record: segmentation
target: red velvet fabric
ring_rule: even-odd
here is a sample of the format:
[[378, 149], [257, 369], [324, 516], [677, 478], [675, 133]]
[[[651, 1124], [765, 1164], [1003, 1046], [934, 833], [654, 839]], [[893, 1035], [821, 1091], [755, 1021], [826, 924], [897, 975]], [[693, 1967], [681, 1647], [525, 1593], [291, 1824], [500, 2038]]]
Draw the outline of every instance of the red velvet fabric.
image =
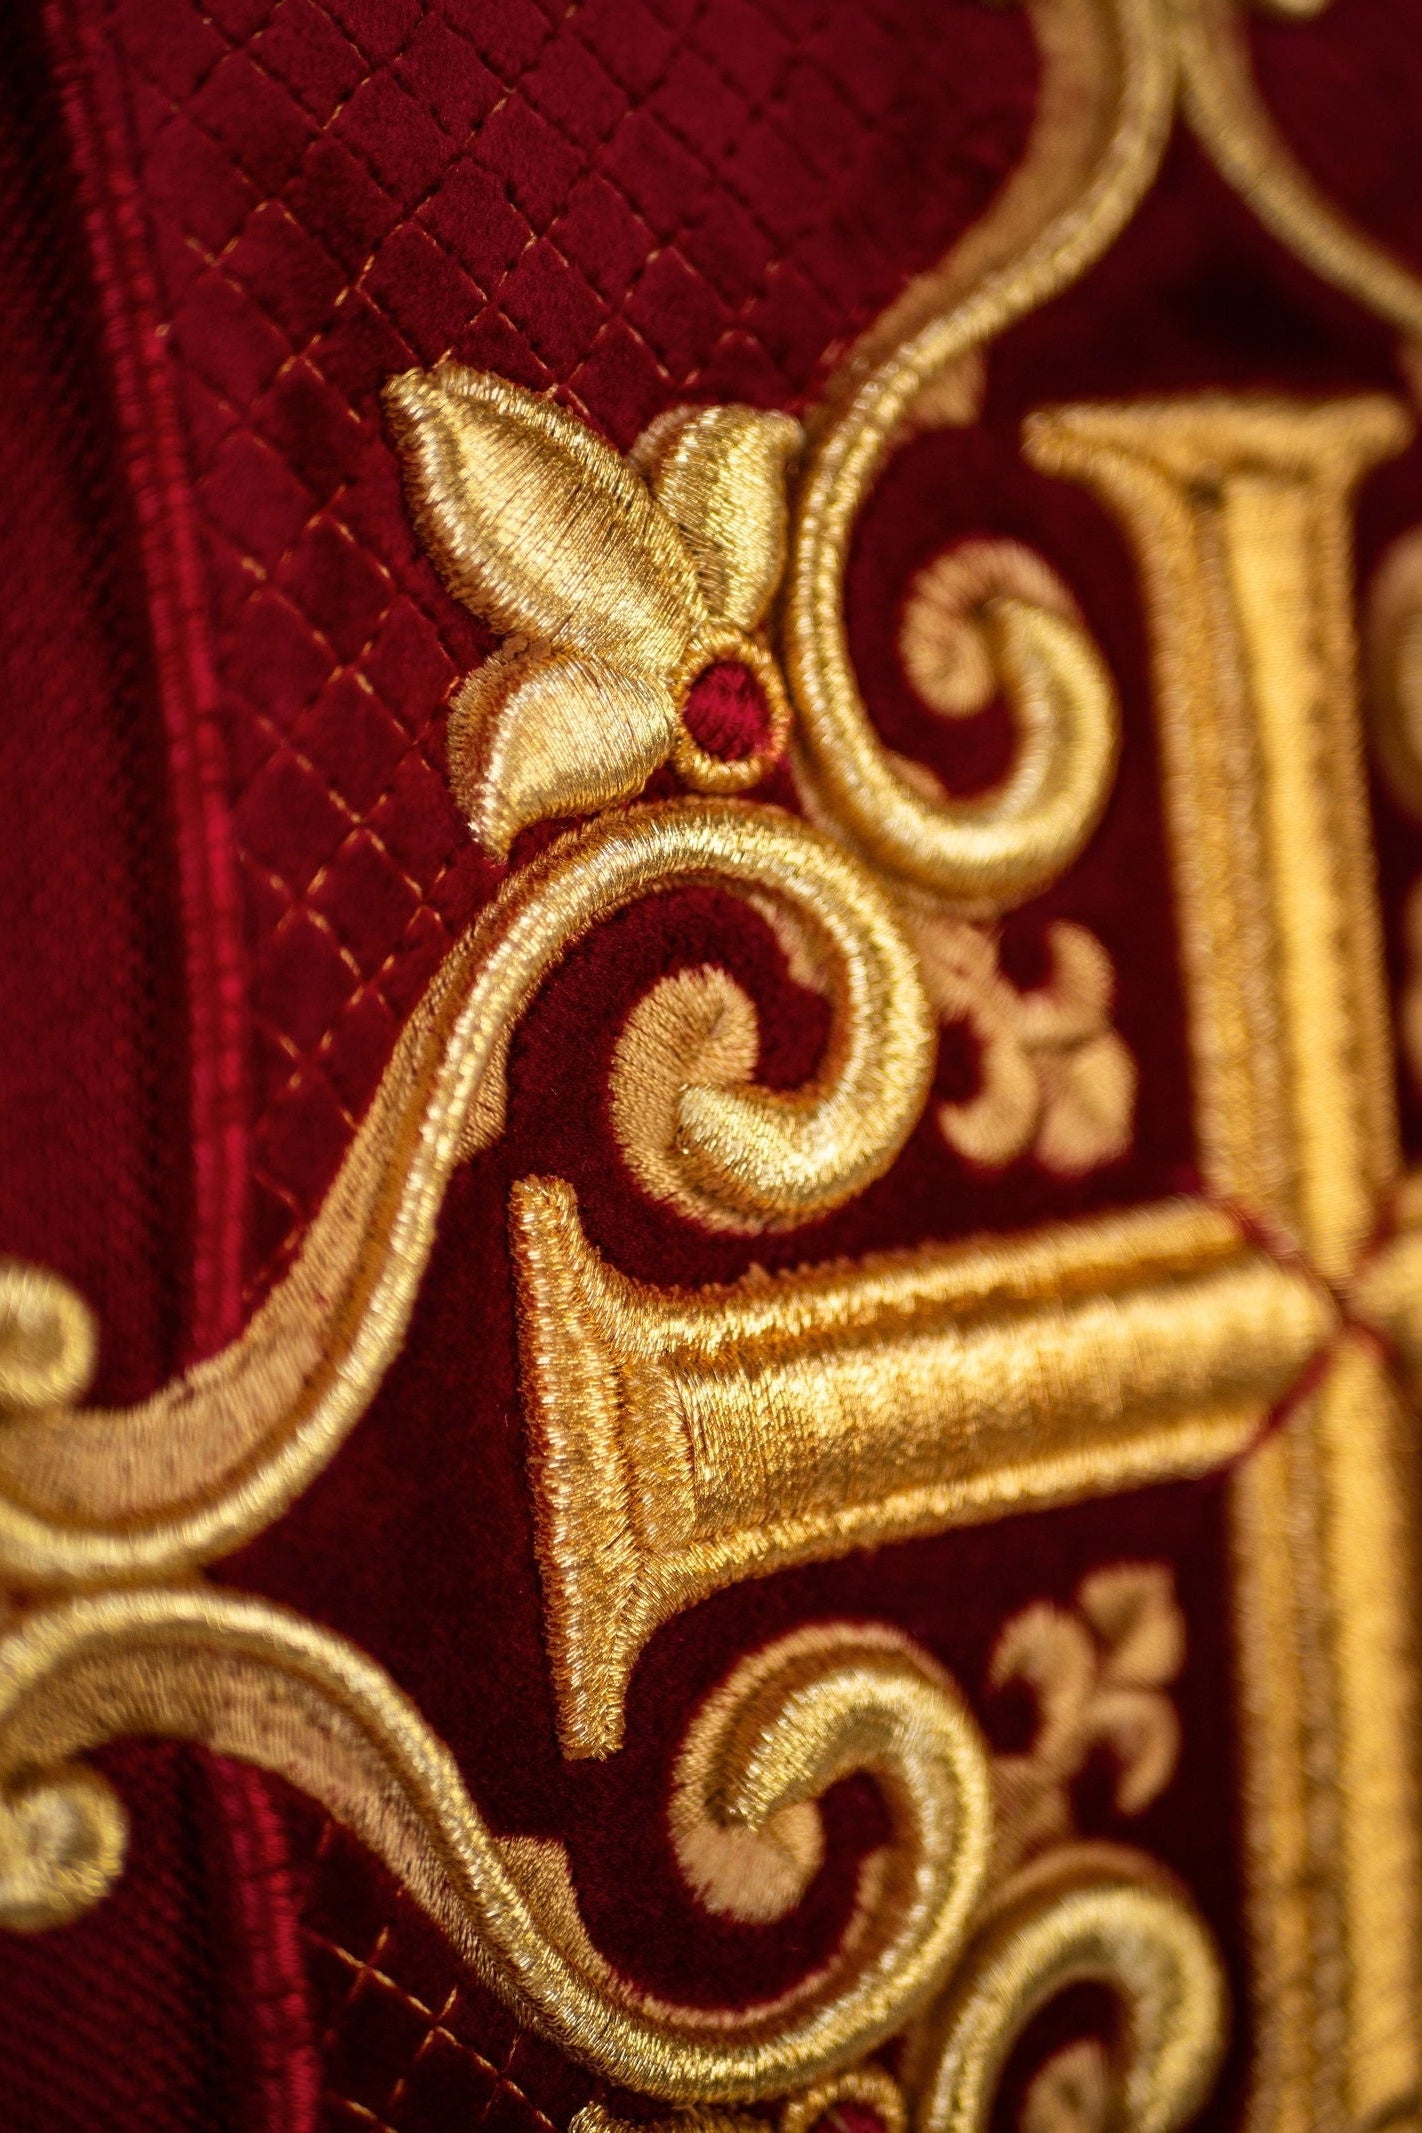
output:
[[[1037, 76], [1026, 20], [967, 0], [597, 0], [572, 12], [533, 0], [52, 0], [25, 0], [0, 23], [0, 463], [5, 475], [1, 757], [0, 1249], [59, 1267], [99, 1310], [105, 1398], [135, 1397], [228, 1337], [280, 1268], [338, 1164], [413, 999], [501, 872], [473, 852], [443, 777], [443, 697], [488, 640], [444, 592], [410, 532], [376, 394], [387, 375], [446, 353], [557, 393], [619, 446], [684, 399], [803, 408], [856, 331], [976, 218], [1023, 148]], [[1131, 231], [1091, 275], [993, 351], [983, 425], [906, 447], [864, 513], [850, 574], [850, 634], [870, 705], [886, 738], [969, 790], [1000, 765], [1000, 712], [951, 730], [915, 705], [893, 652], [899, 604], [915, 567], [962, 534], [1010, 534], [1039, 548], [1070, 583], [1119, 680], [1127, 740], [1107, 820], [1077, 867], [1005, 929], [1006, 960], [1026, 983], [1051, 917], [1091, 925], [1119, 972], [1116, 1019], [1142, 1070], [1132, 1154], [1077, 1184], [1024, 1160], [988, 1179], [922, 1128], [885, 1181], [836, 1218], [753, 1246], [697, 1234], [637, 1193], [606, 1124], [607, 1061], [626, 1009], [657, 974], [713, 959], [758, 1002], [766, 1080], [791, 1086], [815, 1066], [824, 1019], [758, 921], [708, 891], [657, 900], [606, 925], [553, 976], [514, 1041], [508, 1134], [455, 1181], [407, 1350], [341, 1456], [282, 1522], [215, 1573], [331, 1624], [384, 1662], [450, 1744], [495, 1828], [563, 1836], [598, 1944], [647, 1983], [713, 2002], [775, 1989], [834, 1941], [879, 1810], [867, 1786], [831, 1795], [827, 1866], [798, 1915], [774, 1930], [712, 1923], [678, 1884], [661, 1814], [670, 1759], [695, 1699], [754, 1643], [798, 1622], [842, 1614], [902, 1624], [953, 1668], [1004, 1747], [1021, 1715], [986, 1694], [987, 1656], [1004, 1619], [1106, 1560], [1169, 1561], [1190, 1624], [1181, 1772], [1140, 1822], [1117, 1822], [1099, 1784], [1082, 1789], [1084, 1826], [1143, 1842], [1188, 1879], [1231, 1964], [1237, 2026], [1209, 2125], [1236, 2123], [1248, 2057], [1222, 1482], [1170, 1489], [857, 1557], [724, 1593], [660, 1632], [635, 1675], [625, 1751], [602, 1766], [565, 1764], [554, 1739], [524, 1467], [505, 1232], [508, 1184], [534, 1170], [573, 1181], [592, 1237], [629, 1272], [682, 1282], [1142, 1201], [1195, 1183], [1188, 1068], [1138, 577], [1116, 526], [1081, 490], [1031, 474], [1017, 450], [1022, 415], [1053, 400], [1193, 388], [1397, 389], [1389, 336], [1286, 257], [1181, 139]], [[279, 1786], [168, 1746], [137, 1743], [106, 1758], [135, 1815], [131, 1864], [113, 1900], [63, 1933], [0, 1945], [0, 2061], [20, 2133], [89, 2129], [559, 2128], [595, 2088], [461, 1976], [429, 1924], [355, 1845]], [[1409, 183], [1422, 65], [1417, 0], [1339, 0], [1315, 22], [1256, 26], [1259, 75], [1286, 131], [1332, 194], [1422, 266], [1422, 210]], [[1422, 512], [1422, 448], [1371, 480], [1359, 510], [1360, 573]], [[1422, 863], [1419, 831], [1378, 799], [1380, 870], [1398, 979], [1398, 910]], [[725, 677], [704, 686], [702, 739], [732, 755], [755, 733], [755, 706]], [[1400, 1077], [1408, 1146], [1422, 1153], [1422, 1100]], [[973, 1060], [947, 1042], [940, 1085], [961, 1094]]]

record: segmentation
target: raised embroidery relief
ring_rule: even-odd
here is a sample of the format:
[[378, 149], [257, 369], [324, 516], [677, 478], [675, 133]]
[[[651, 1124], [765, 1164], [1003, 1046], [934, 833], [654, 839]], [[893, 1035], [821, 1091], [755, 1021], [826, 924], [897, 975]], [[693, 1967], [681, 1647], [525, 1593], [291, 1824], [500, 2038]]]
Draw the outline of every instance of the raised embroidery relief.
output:
[[[1093, 1741], [1111, 1746], [1120, 1813], [1139, 1811], [1171, 1777], [1181, 1618], [1161, 1570], [1103, 1566], [1067, 1610], [1035, 1605], [1003, 1627], [994, 1675], [1032, 1688], [1040, 1722], [1030, 1749], [993, 1766], [966, 1691], [912, 1638], [869, 1622], [818, 1622], [745, 1655], [687, 1720], [667, 1808], [677, 1862], [705, 1912], [752, 1922], [793, 1912], [825, 1850], [824, 1793], [859, 1772], [883, 1795], [885, 1837], [863, 1866], [852, 1925], [828, 1960], [780, 1995], [736, 2010], [663, 2000], [627, 1979], [593, 1944], [561, 1844], [491, 1832], [452, 1755], [387, 1673], [334, 1632], [192, 1576], [280, 1517], [356, 1426], [404, 1340], [451, 1174], [503, 1134], [510, 1036], [547, 975], [595, 925], [669, 887], [715, 884], [765, 919], [830, 1010], [823, 1060], [799, 1088], [762, 1086], [752, 1002], [712, 960], [661, 979], [632, 1010], [616, 1043], [608, 1110], [633, 1190], [722, 1235], [788, 1232], [841, 1208], [888, 1172], [930, 1103], [938, 1026], [966, 1024], [981, 1055], [977, 1093], [935, 1104], [938, 1130], [966, 1162], [1083, 1175], [1129, 1147], [1137, 1068], [1113, 1024], [1111, 960], [1083, 924], [1055, 921], [1048, 981], [1022, 991], [1001, 970], [996, 926], [1084, 851], [1112, 796], [1121, 731], [1115, 683], [1067, 588], [1024, 548], [949, 552], [917, 582], [904, 617], [903, 658], [925, 701], [947, 717], [1003, 696], [1016, 740], [1000, 784], [965, 800], [882, 744], [858, 690], [843, 613], [851, 535], [895, 440], [917, 426], [969, 420], [992, 339], [1085, 273], [1131, 216], [1156, 172], [1179, 101], [1221, 170], [1315, 271], [1417, 338], [1422, 288], [1319, 201], [1262, 116], [1224, 0], [1031, 0], [1045, 75], [1029, 154], [979, 227], [869, 330], [806, 427], [740, 407], [670, 411], [624, 460], [568, 413], [503, 381], [443, 363], [388, 388], [416, 521], [451, 590], [506, 641], [458, 690], [450, 715], [451, 776], [474, 833], [494, 855], [546, 818], [591, 816], [512, 868], [429, 984], [295, 1262], [236, 1343], [135, 1408], [83, 1409], [95, 1342], [84, 1306], [47, 1274], [0, 1268], [0, 1571], [20, 1600], [0, 1642], [0, 1917], [27, 1931], [76, 1916], [123, 1870], [125, 1819], [114, 1791], [77, 1756], [125, 1732], [189, 1737], [276, 1771], [320, 1800], [386, 1862], [516, 2015], [610, 2081], [690, 2109], [672, 2123], [741, 2132], [734, 2104], [781, 2098], [780, 2133], [808, 2133], [845, 2082], [864, 2082], [888, 2133], [986, 2129], [1011, 2047], [1050, 1998], [1082, 1979], [1106, 1984], [1123, 2012], [1119, 2054], [1060, 2054], [1029, 2092], [1029, 2133], [1087, 2119], [1166, 2133], [1198, 2108], [1218, 2070], [1227, 2020], [1223, 1967], [1191, 1896], [1142, 1851], [1077, 1836], [1067, 1796]], [[1042, 409], [1023, 440], [1032, 467], [1091, 489], [1134, 543], [1146, 588], [1172, 872], [1185, 964], [1203, 1196], [1000, 1237], [679, 1290], [633, 1281], [594, 1250], [565, 1179], [521, 1178], [510, 1206], [530, 1478], [558, 1723], [570, 1757], [617, 1748], [632, 1665], [658, 1624], [723, 1586], [865, 1546], [1229, 1467], [1257, 2126], [1385, 2125], [1416, 2109], [1422, 1944], [1412, 1427], [1395, 1377], [1422, 1383], [1422, 1192], [1402, 1180], [1364, 795], [1351, 608], [1349, 511], [1358, 482], [1410, 434], [1401, 401], [1201, 397]], [[718, 662], [747, 667], [766, 711], [763, 745], [717, 757], [684, 716], [696, 679]], [[1397, 731], [1413, 717], [1408, 562], [1377, 595]], [[783, 754], [806, 816], [744, 797]], [[870, 2055], [902, 2038], [898, 2086]]]

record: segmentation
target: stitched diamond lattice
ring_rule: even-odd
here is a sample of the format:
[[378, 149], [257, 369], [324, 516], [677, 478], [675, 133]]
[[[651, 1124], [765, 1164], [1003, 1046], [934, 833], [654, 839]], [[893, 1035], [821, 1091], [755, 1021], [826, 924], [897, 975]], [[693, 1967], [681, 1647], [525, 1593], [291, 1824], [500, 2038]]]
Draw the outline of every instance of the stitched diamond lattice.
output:
[[207, 553], [253, 953], [254, 1277], [261, 1286], [326, 1185], [413, 999], [488, 884], [453, 810], [441, 769], [439, 711], [449, 684], [481, 650], [479, 634], [444, 601], [408, 534], [375, 395], [385, 376], [449, 352], [565, 397], [624, 446], [651, 415], [685, 397], [796, 406], [841, 343], [974, 218], [1019, 151], [1035, 77], [1025, 26], [960, 0], [945, 19], [899, 0], [846, 0], [760, 13], [731, 0], [696, 7], [613, 0], [563, 13], [534, 4], [359, 10], [298, 0], [196, 16], [183, 0], [131, 0], [116, 12], [110, 60], [128, 106], [157, 272], [159, 321], [177, 378]]

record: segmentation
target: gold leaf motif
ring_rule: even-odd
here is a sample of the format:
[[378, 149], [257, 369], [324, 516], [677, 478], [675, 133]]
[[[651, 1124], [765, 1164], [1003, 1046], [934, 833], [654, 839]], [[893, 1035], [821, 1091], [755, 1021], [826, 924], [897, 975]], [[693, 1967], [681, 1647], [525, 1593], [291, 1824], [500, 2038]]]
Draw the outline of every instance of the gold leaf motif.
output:
[[505, 381], [446, 362], [430, 373], [411, 371], [389, 382], [384, 399], [406, 463], [412, 509], [418, 528], [450, 588], [466, 606], [503, 634], [519, 633], [667, 679], [679, 669], [706, 614], [690, 559], [671, 522], [633, 469], [584, 425], [550, 402]]
[[[495, 857], [504, 857], [517, 830], [540, 819], [595, 810], [634, 796], [669, 756], [686, 782], [701, 791], [731, 793], [756, 784], [787, 744], [791, 713], [780, 672], [763, 643], [746, 633], [762, 614], [783, 569], [786, 544], [785, 463], [800, 434], [790, 418], [736, 407], [678, 411], [649, 430], [642, 446], [666, 509], [637, 470], [556, 405], [496, 378], [446, 362], [430, 373], [409, 372], [386, 386], [385, 401], [401, 448], [415, 522], [453, 594], [511, 640], [462, 685], [453, 704], [449, 741], [452, 780], [474, 833]], [[748, 758], [722, 759], [702, 749], [678, 716], [697, 674], [724, 659], [753, 670], [769, 711], [769, 736]]]
[[800, 426], [786, 415], [731, 405], [675, 409], [658, 418], [640, 437], [632, 455], [681, 533], [693, 558], [705, 601], [713, 614], [747, 631], [759, 624], [783, 573], [788, 537], [785, 479], [787, 466], [800, 441]]
[[569, 652], [506, 646], [465, 680], [452, 702], [447, 736], [451, 784], [475, 835], [493, 856], [504, 857], [517, 831], [542, 819], [593, 811], [635, 795], [672, 749], [677, 723], [675, 704], [664, 682], [636, 669], [617, 670]]
[[1070, 1834], [1073, 1822], [1069, 1789], [1097, 1745], [1109, 1748], [1116, 1766], [1115, 1804], [1122, 1814], [1138, 1814], [1165, 1788], [1173, 1774], [1181, 1745], [1179, 1719], [1165, 1690], [1178, 1674], [1185, 1658], [1185, 1628], [1167, 1566], [1123, 1563], [1102, 1569], [1082, 1581], [1073, 1614], [1046, 1602], [1034, 1603], [1009, 1620], [995, 1646], [988, 1679], [996, 1690], [1018, 1682], [1031, 1689], [1038, 1708], [1038, 1727], [1029, 1753], [997, 1757], [993, 1775], [999, 1811], [997, 1873], [1002, 1875], [1023, 1857]]
[[1137, 1079], [1135, 1060], [1110, 1021], [1115, 979], [1109, 954], [1089, 930], [1068, 922], [1054, 923], [1046, 936], [1052, 962], [1046, 983], [1021, 993], [999, 969], [997, 943], [991, 931], [932, 907], [907, 913], [928, 994], [942, 1024], [965, 1022], [978, 1046], [979, 1087], [970, 1099], [939, 1103], [935, 1116], [945, 1140], [965, 1158], [986, 1168], [1000, 1168], [1029, 1151], [1056, 1176], [1079, 1176], [1124, 1154], [1130, 1148]]

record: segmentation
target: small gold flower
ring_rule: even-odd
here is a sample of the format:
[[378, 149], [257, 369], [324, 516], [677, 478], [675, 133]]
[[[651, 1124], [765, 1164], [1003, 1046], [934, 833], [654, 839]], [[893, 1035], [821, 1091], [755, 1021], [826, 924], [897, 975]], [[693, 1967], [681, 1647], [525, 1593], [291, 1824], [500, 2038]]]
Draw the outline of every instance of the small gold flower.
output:
[[[791, 714], [778, 668], [755, 633], [783, 571], [786, 548], [785, 470], [801, 434], [790, 417], [737, 406], [674, 410], [652, 425], [625, 460], [556, 404], [493, 376], [445, 362], [431, 372], [410, 371], [387, 385], [384, 401], [402, 453], [413, 518], [451, 593], [508, 640], [454, 694], [449, 729], [450, 778], [475, 834], [491, 853], [502, 858], [520, 828], [549, 817], [590, 812], [634, 795], [668, 757], [698, 790], [731, 791], [753, 784], [786, 740]], [[771, 712], [771, 741], [753, 757], [727, 762], [701, 750], [681, 719], [696, 676], [722, 659], [752, 668]]]

